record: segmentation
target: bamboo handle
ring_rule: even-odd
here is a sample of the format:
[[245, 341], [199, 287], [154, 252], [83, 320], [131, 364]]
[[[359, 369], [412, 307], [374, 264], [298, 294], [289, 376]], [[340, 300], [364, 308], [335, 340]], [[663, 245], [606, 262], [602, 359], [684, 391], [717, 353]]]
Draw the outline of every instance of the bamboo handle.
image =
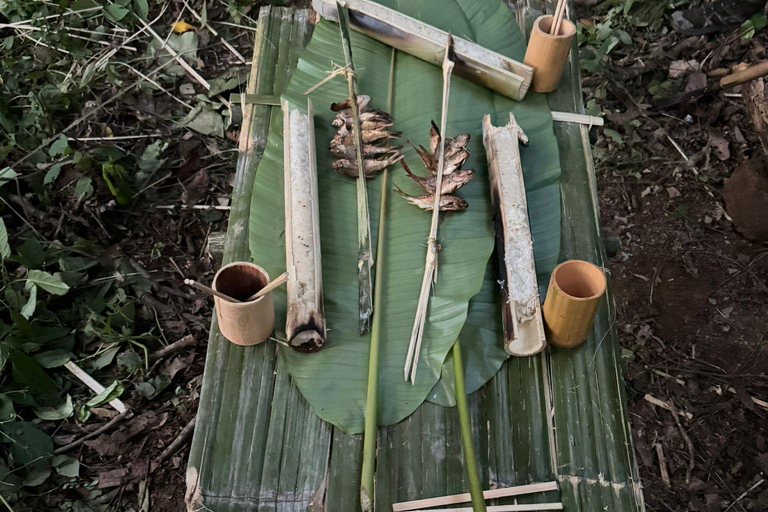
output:
[[246, 302], [253, 301], [258, 299], [280, 286], [286, 282], [289, 274], [285, 272], [279, 276], [256, 293], [246, 299]]
[[722, 78], [719, 83], [721, 89], [725, 89], [746, 83], [755, 79], [768, 75], [768, 61], [765, 61], [750, 67], [745, 70], [733, 73]]
[[191, 279], [185, 279], [184, 283], [206, 293], [216, 296], [220, 298], [229, 302], [235, 303], [239, 303], [240, 301], [230, 296], [215, 290], [207, 286], [195, 281]]

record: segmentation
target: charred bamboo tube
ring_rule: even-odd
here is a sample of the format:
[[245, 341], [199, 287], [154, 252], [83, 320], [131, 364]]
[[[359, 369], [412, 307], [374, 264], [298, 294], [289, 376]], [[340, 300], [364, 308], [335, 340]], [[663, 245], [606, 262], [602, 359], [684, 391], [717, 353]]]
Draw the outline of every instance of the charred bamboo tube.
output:
[[[442, 65], [445, 42], [449, 33], [369, 0], [347, 0], [350, 22], [353, 29], [395, 48], [438, 66]], [[515, 61], [462, 38], [455, 37], [456, 71], [458, 75], [519, 101], [523, 99], [530, 86], [534, 73], [530, 66]], [[338, 22], [336, 0], [313, 0], [313, 7], [322, 17]]]
[[532, 241], [527, 210], [527, 203], [519, 145], [527, 145], [528, 139], [516, 121], [514, 114], [510, 112], [508, 125], [497, 127], [492, 126], [490, 115], [486, 115], [483, 120], [483, 139], [489, 164], [490, 183], [496, 233], [497, 251], [500, 260], [503, 301], [502, 306], [502, 321], [504, 336], [504, 349], [511, 355], [522, 357], [539, 353], [546, 345], [546, 340], [540, 305]]
[[284, 121], [284, 167], [285, 223], [287, 290], [286, 335], [288, 344], [297, 352], [314, 352], [322, 347], [326, 338], [326, 326], [324, 313], [318, 205], [317, 170], [312, 102], [308, 99], [307, 114], [303, 114], [299, 109], [291, 109], [287, 101], [282, 106]]
[[269, 275], [262, 267], [248, 262], [233, 262], [219, 269], [214, 278], [212, 285], [213, 290], [233, 299], [237, 302], [224, 299], [218, 294], [214, 295], [218, 325], [222, 335], [234, 344], [246, 346], [254, 345], [265, 341], [273, 331], [275, 322], [275, 315], [272, 294], [268, 293], [258, 299], [250, 300], [251, 296], [265, 287], [270, 282]]
[[570, 20], [562, 19], [554, 34], [550, 34], [554, 18], [550, 15], [539, 17], [534, 23], [524, 59], [525, 63], [534, 69], [534, 74], [531, 89], [537, 92], [549, 92], [556, 89], [563, 74], [565, 65], [571, 50], [571, 44], [576, 32], [576, 27]]
[[543, 309], [547, 337], [550, 343], [560, 348], [575, 348], [585, 341], [591, 329], [598, 306], [606, 288], [606, 281], [603, 271], [592, 263], [579, 260], [569, 260], [557, 266], [552, 273], [548, 290]]

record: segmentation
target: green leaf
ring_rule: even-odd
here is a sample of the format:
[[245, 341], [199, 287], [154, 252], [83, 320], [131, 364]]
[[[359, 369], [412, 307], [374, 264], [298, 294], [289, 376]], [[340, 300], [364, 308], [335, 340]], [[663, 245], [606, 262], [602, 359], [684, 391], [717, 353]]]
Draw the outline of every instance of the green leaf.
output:
[[102, 351], [99, 356], [92, 361], [91, 366], [92, 370], [98, 370], [103, 368], [111, 364], [115, 357], [119, 349], [119, 344], [116, 343]]
[[54, 407], [41, 407], [34, 410], [35, 414], [40, 418], [44, 420], [48, 420], [52, 421], [65, 419], [72, 416], [74, 409], [71, 397], [68, 394], [64, 402]]
[[122, 384], [118, 381], [115, 381], [103, 391], [88, 401], [85, 405], [89, 408], [93, 408], [98, 407], [120, 396], [124, 389]]
[[224, 136], [224, 120], [220, 114], [203, 104], [199, 105], [179, 122], [179, 127], [188, 128], [199, 133], [206, 135], [216, 135], [222, 137]]
[[50, 459], [53, 451], [53, 443], [50, 436], [39, 430], [33, 423], [29, 422], [16, 421], [0, 425], [0, 429], [5, 435], [0, 437], [3, 442], [11, 442], [11, 453], [16, 464], [21, 465], [30, 464], [37, 461]]
[[104, 11], [106, 15], [110, 20], [114, 22], [118, 22], [122, 20], [128, 13], [129, 9], [126, 8], [115, 3], [108, 5], [104, 7]]
[[43, 352], [34, 355], [33, 359], [44, 368], [54, 368], [62, 366], [68, 362], [72, 357], [72, 353], [66, 350], [60, 349], [55, 349]]
[[9, 244], [7, 228], [6, 227], [3, 219], [0, 216], [0, 263], [11, 255], [11, 249]]
[[39, 270], [29, 270], [26, 278], [28, 282], [33, 283], [44, 290], [54, 295], [64, 295], [68, 292], [69, 287], [62, 279], [60, 273], [51, 274], [47, 272]]
[[149, 8], [147, 0], [134, 0], [135, 12], [137, 16], [146, 21], [148, 16]]
[[10, 167], [4, 167], [0, 172], [0, 189], [4, 185], [13, 180], [18, 176], [18, 173]]
[[[425, 257], [424, 239], [429, 232], [430, 216], [392, 193], [389, 202], [383, 262], [386, 281], [374, 285], [383, 287], [383, 304], [375, 314], [385, 315], [381, 337], [379, 388], [379, 425], [391, 425], [408, 416], [425, 400], [442, 375], [447, 354], [457, 338], [477, 345], [466, 349], [468, 393], [492, 377], [505, 359], [499, 334], [501, 316], [494, 298], [496, 286], [492, 272], [485, 272], [494, 244], [488, 179], [481, 123], [483, 114], [492, 113], [497, 124], [505, 123], [506, 113], [512, 109], [532, 142], [522, 153], [539, 281], [545, 283], [558, 258], [560, 238], [560, 203], [558, 151], [545, 96], [529, 93], [524, 102], [515, 102], [455, 75], [452, 80], [448, 136], [469, 132], [471, 156], [465, 167], [476, 170], [476, 177], [456, 193], [470, 204], [467, 211], [442, 215], [439, 233], [442, 246], [437, 281], [432, 294], [416, 385], [404, 383], [403, 366], [414, 317]], [[335, 134], [328, 105], [347, 96], [347, 83], [334, 79], [310, 94], [315, 110], [325, 310], [329, 328], [327, 346], [313, 355], [284, 350], [278, 352], [299, 389], [319, 416], [350, 433], [362, 432], [367, 374], [369, 336], [357, 335], [357, 249], [355, 181], [332, 172], [333, 158], [324, 145]], [[256, 174], [251, 206], [250, 243], [252, 258], [273, 274], [284, 269], [282, 117], [273, 115], [268, 144]], [[393, 116], [404, 141], [426, 145], [431, 121], [439, 119], [442, 81], [440, 68], [398, 51], [396, 62]], [[511, 15], [501, 4], [492, 17], [470, 17], [456, 4], [418, 2], [397, 4], [402, 12], [460, 34], [472, 34], [481, 45], [521, 61], [526, 47]], [[343, 62], [338, 26], [321, 19], [283, 95], [294, 107], [305, 108], [307, 88], [323, 79], [333, 63]], [[392, 49], [353, 31], [352, 42], [356, 68], [366, 71], [359, 76], [359, 92], [372, 96], [372, 106], [385, 109]], [[377, 239], [380, 179], [368, 181], [373, 240]], [[391, 182], [410, 194], [418, 193], [418, 188], [398, 167], [390, 170]], [[410, 167], [422, 175], [426, 172], [414, 150], [407, 146], [403, 154]], [[279, 326], [284, 325], [285, 305], [283, 292], [275, 295]], [[451, 400], [452, 393], [434, 397], [435, 401]], [[486, 350], [494, 353], [486, 359]]]
[[75, 194], [78, 199], [87, 199], [93, 194], [94, 190], [91, 178], [87, 177], [81, 177], [77, 182], [75, 188]]
[[62, 134], [50, 145], [48, 152], [50, 156], [56, 156], [63, 155], [69, 147], [68, 140], [66, 136]]
[[79, 476], [79, 472], [80, 464], [78, 459], [67, 455], [55, 455], [52, 460], [52, 465], [53, 467], [59, 475], [72, 478]]
[[27, 288], [29, 292], [29, 297], [27, 303], [21, 308], [20, 313], [24, 318], [29, 319], [33, 315], [36, 308], [37, 300], [37, 287], [31, 282], [27, 280]]
[[13, 350], [8, 357], [13, 367], [12, 374], [14, 379], [17, 383], [27, 387], [34, 396], [43, 399], [48, 399], [56, 396], [58, 392], [58, 386], [38, 364], [33, 359], [17, 350]]
[[54, 182], [58, 177], [62, 168], [62, 164], [55, 164], [46, 172], [43, 183], [46, 185]]

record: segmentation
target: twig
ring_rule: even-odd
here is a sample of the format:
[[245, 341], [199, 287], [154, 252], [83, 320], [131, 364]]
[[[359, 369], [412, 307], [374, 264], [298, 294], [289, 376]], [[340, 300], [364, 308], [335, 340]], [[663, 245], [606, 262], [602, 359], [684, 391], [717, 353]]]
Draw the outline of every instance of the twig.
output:
[[183, 204], [181, 205], [156, 205], [153, 207], [157, 209], [168, 210], [184, 209], [201, 210], [207, 210], [230, 211], [232, 206], [205, 205], [187, 205]]
[[748, 489], [741, 494], [737, 499], [726, 508], [723, 512], [727, 512], [729, 510], [741, 500], [746, 497], [748, 493], [760, 486], [766, 480], [762, 478]]
[[[241, 63], [246, 64], [247, 62], [243, 56], [227, 41], [208, 23], [206, 23], [205, 28], [209, 30], [213, 35], [219, 38], [226, 48], [230, 50], [238, 59]], [[197, 20], [197, 21], [202, 23], [202, 19], [198, 13], [191, 8], [186, 0], [182, 0], [185, 7]]]
[[149, 362], [153, 362], [162, 358], [166, 357], [186, 348], [195, 346], [197, 342], [193, 335], [190, 334], [177, 341], [155, 352], [149, 356]]
[[191, 286], [199, 290], [204, 292], [218, 297], [229, 302], [236, 303], [243, 302], [234, 298], [191, 279], [185, 279], [184, 282], [186, 285]]
[[447, 135], [447, 119], [448, 103], [450, 92], [450, 80], [454, 65], [453, 54], [453, 37], [449, 32], [442, 66], [443, 72], [443, 85], [442, 96], [439, 153], [431, 226], [429, 235], [424, 274], [422, 282], [418, 304], [404, 369], [404, 377], [406, 381], [410, 380], [414, 385], [418, 365], [429, 300], [429, 294], [432, 284], [437, 278], [437, 258], [439, 247], [437, 240], [444, 161], [445, 140]]
[[683, 427], [680, 421], [678, 411], [673, 401], [670, 399], [668, 403], [674, 419], [687, 446], [689, 457], [689, 463], [686, 472], [685, 482], [687, 486], [690, 482], [690, 478], [695, 464], [695, 456], [694, 447], [692, 441]]
[[64, 453], [81, 445], [85, 442], [98, 436], [110, 430], [121, 421], [131, 415], [131, 411], [125, 411], [115, 416], [95, 431], [89, 433], [73, 442], [58, 448], [54, 452], [56, 455]]
[[172, 456], [185, 444], [189, 441], [192, 436], [196, 422], [196, 417], [193, 417], [172, 442], [167, 446], [156, 460], [154, 465], [158, 466], [163, 462]]
[[666, 487], [671, 488], [671, 483], [668, 471], [666, 460], [661, 443], [657, 441], [654, 445], [659, 460], [660, 474], [661, 478], [664, 483]]
[[[64, 365], [67, 369], [87, 386], [97, 394], [101, 394], [106, 389], [88, 374], [73, 362], [69, 361]], [[128, 410], [124, 403], [117, 398], [115, 398], [109, 401], [109, 404], [121, 414], [127, 412]]]
[[[649, 394], [644, 395], [644, 400], [654, 405], [672, 412], [673, 408], [671, 402], [667, 402], [654, 397]], [[693, 420], [693, 415], [689, 412], [683, 411], [679, 413], [683, 415], [689, 420]]]

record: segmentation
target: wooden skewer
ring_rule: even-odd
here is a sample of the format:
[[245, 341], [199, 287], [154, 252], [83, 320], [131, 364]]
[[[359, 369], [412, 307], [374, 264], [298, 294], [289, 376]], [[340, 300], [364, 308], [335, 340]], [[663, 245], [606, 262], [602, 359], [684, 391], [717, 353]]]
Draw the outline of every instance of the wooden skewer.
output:
[[252, 301], [256, 300], [282, 285], [287, 281], [289, 273], [285, 272], [279, 276], [256, 293], [246, 299], [246, 302]]
[[550, 28], [550, 35], [555, 35], [559, 34], [560, 26], [561, 26], [563, 17], [565, 12], [566, 2], [565, 0], [559, 0], [553, 17], [552, 24]]
[[242, 302], [230, 296], [215, 290], [209, 287], [191, 279], [185, 279], [184, 283], [206, 293], [216, 296], [220, 298], [229, 302], [236, 303]]

